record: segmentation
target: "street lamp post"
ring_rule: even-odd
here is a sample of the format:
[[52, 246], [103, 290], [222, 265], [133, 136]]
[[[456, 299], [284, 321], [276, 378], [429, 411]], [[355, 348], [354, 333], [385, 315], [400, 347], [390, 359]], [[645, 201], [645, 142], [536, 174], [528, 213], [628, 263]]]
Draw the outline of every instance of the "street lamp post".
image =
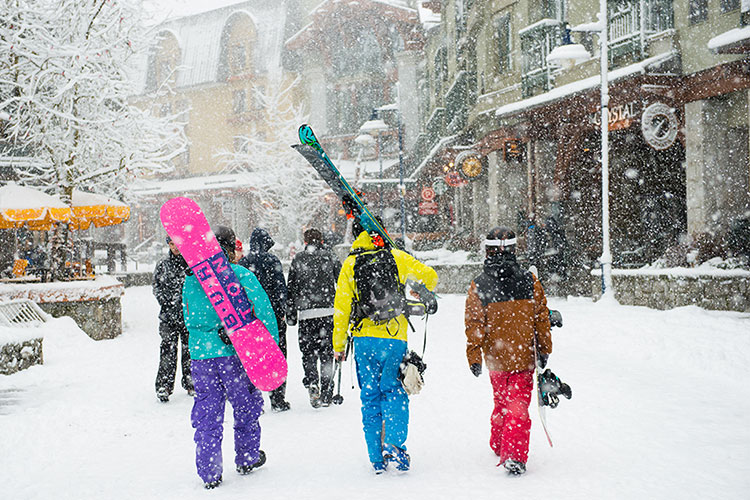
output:
[[[600, 0], [599, 22], [581, 25], [570, 29], [573, 31], [598, 33], [600, 44], [600, 74], [601, 82], [600, 103], [601, 121], [600, 125], [601, 133], [601, 167], [602, 185], [601, 189], [602, 205], [602, 254], [600, 258], [602, 277], [601, 287], [603, 297], [614, 297], [614, 292], [612, 276], [612, 257], [610, 245], [609, 190], [609, 129], [608, 106], [609, 102], [608, 81], [608, 37], [607, 0]], [[557, 47], [547, 56], [547, 61], [552, 64], [556, 63], [565, 66], [571, 66], [587, 58], [581, 54], [586, 52], [581, 45], [576, 44]]]
[[383, 212], [382, 184], [383, 176], [383, 171], [381, 139], [381, 133], [389, 128], [382, 119], [376, 117], [377, 112], [374, 110], [370, 120], [364, 123], [360, 128], [360, 134], [376, 134], [379, 165], [379, 180], [381, 181], [379, 184], [379, 214], [382, 219]]

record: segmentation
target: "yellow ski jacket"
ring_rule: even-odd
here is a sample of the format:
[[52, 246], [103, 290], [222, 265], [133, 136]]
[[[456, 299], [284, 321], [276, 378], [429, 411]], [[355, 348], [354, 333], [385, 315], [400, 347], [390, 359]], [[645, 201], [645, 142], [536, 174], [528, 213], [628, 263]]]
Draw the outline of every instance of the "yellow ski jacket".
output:
[[[338, 278], [334, 304], [334, 321], [333, 344], [334, 352], [341, 352], [345, 350], [348, 331], [354, 302], [358, 297], [354, 274], [355, 255], [349, 255], [344, 262]], [[399, 281], [404, 284], [409, 279], [422, 283], [430, 290], [434, 290], [438, 281], [438, 276], [434, 269], [420, 262], [409, 254], [401, 250], [391, 249], [398, 269]], [[378, 324], [367, 318], [363, 319], [358, 325], [352, 325], [352, 337], [376, 337], [402, 340], [407, 341], [408, 322], [403, 314], [383, 324]], [[352, 250], [362, 249], [367, 250], [375, 250], [376, 248], [367, 232], [361, 232], [352, 245]]]

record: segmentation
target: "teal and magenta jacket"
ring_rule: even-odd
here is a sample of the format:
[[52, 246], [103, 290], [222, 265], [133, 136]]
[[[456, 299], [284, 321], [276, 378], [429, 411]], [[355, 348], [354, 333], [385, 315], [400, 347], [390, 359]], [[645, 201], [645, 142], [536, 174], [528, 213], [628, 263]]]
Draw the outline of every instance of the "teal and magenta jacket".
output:
[[[223, 326], [211, 303], [194, 274], [186, 278], [182, 292], [182, 302], [185, 324], [189, 334], [189, 349], [191, 359], [205, 359], [229, 356], [237, 354], [232, 345], [224, 344], [219, 335], [219, 329]], [[254, 313], [264, 324], [269, 332], [278, 344], [279, 339], [276, 318], [269, 299], [258, 280], [252, 272], [242, 266], [231, 264], [233, 270], [254, 306]]]

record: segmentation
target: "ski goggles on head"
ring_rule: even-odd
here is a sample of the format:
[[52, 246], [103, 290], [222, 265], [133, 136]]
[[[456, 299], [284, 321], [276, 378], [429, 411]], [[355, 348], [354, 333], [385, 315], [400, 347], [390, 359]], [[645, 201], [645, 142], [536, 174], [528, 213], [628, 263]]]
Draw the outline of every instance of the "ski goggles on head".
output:
[[514, 236], [514, 238], [504, 239], [485, 239], [483, 242], [484, 247], [499, 247], [503, 248], [515, 245], [517, 244], [517, 240]]

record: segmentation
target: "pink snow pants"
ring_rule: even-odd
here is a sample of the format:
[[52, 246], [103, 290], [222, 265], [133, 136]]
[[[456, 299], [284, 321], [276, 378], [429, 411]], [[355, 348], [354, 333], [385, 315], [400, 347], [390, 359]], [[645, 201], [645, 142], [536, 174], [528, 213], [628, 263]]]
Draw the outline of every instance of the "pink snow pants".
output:
[[529, 408], [533, 386], [533, 378], [534, 370], [518, 372], [498, 372], [490, 371], [489, 376], [493, 390], [494, 408], [491, 418], [491, 428], [490, 445], [496, 455], [500, 457], [500, 463], [510, 458], [526, 463], [528, 457], [529, 441], [531, 422], [529, 415]]

